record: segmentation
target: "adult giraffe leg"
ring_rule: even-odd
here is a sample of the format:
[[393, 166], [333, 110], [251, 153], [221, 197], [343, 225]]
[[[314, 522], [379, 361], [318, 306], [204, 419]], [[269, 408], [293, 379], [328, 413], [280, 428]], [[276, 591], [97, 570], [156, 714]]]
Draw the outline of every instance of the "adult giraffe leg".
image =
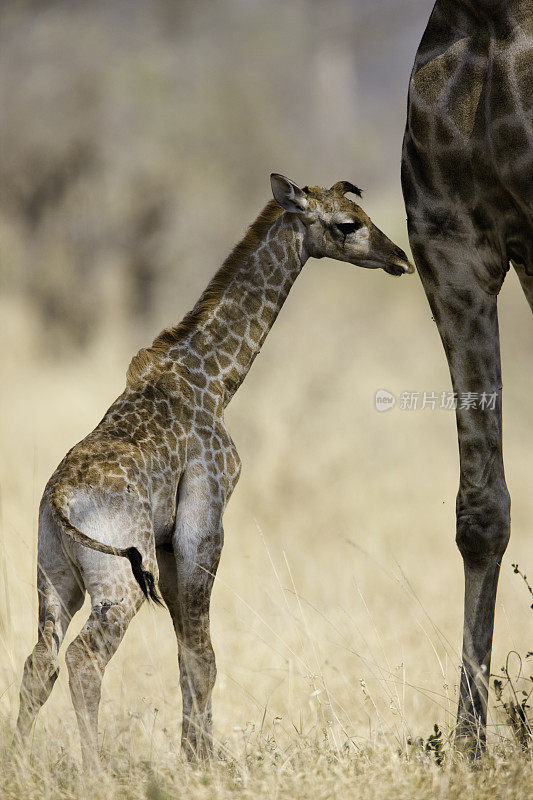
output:
[[489, 268], [481, 255], [472, 255], [466, 243], [440, 236], [433, 239], [419, 238], [412, 229], [410, 235], [414, 256], [444, 345], [454, 389], [458, 398], [456, 415], [460, 460], [460, 481], [456, 507], [456, 542], [463, 558], [465, 582], [463, 646], [456, 743], [476, 757], [485, 748], [488, 691], [496, 594], [501, 560], [510, 536], [510, 499], [505, 480], [502, 450], [502, 391], [496, 294], [506, 272], [501, 264], [501, 281], [494, 281], [494, 264]]
[[533, 275], [526, 273], [524, 265], [513, 262], [514, 267], [521, 284], [522, 289], [531, 308], [533, 311]]

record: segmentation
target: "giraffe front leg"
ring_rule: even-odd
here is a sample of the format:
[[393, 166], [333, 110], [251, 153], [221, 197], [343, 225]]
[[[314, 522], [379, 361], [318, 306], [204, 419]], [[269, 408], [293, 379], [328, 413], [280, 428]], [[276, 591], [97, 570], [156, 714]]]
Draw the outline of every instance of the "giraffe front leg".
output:
[[[183, 751], [189, 761], [204, 760], [212, 754], [212, 722], [211, 695], [216, 676], [215, 655], [210, 641], [209, 622], [209, 602], [210, 586], [204, 586], [199, 592], [197, 583], [190, 582], [178, 592], [178, 575], [175, 554], [163, 548], [158, 548], [157, 555], [160, 576], [159, 587], [172, 618], [179, 647], [179, 665], [183, 707], [182, 744]], [[180, 564], [182, 575], [184, 563]]]
[[[434, 243], [422, 242], [411, 231], [411, 242], [417, 264], [444, 346], [457, 399], [456, 415], [460, 458], [460, 481], [456, 507], [456, 542], [463, 558], [465, 581], [463, 647], [456, 744], [476, 758], [485, 747], [488, 692], [496, 594], [501, 560], [510, 535], [510, 500], [505, 480], [502, 450], [502, 393], [496, 295], [489, 293], [490, 281], [484, 284], [481, 276], [487, 274], [483, 261], [477, 261], [464, 243], [439, 237]], [[502, 281], [505, 270], [502, 264]]]
[[204, 760], [211, 756], [213, 750], [212, 707], [211, 697], [216, 678], [216, 668], [215, 657], [210, 638], [208, 609], [202, 608], [194, 622], [190, 620], [183, 626], [179, 650], [180, 683], [183, 701], [183, 718], [181, 743], [183, 751], [189, 760]]
[[182, 738], [182, 750], [189, 760], [204, 760], [212, 754], [213, 746], [211, 696], [216, 677], [215, 657], [211, 641], [209, 613], [211, 592], [220, 557], [223, 541], [222, 513], [223, 505], [219, 491], [215, 491], [215, 480], [209, 481], [206, 475], [189, 473], [181, 480], [173, 545], [174, 555], [171, 566], [168, 554], [158, 554], [161, 573], [160, 587], [171, 614], [178, 642], [180, 679], [183, 705]]
[[221, 524], [207, 535], [195, 536], [197, 545], [192, 552], [187, 547], [188, 553], [176, 546], [177, 584], [177, 612], [174, 619], [178, 641], [180, 678], [183, 707], [182, 738], [182, 749], [189, 760], [204, 760], [213, 753], [211, 696], [216, 677], [215, 656], [211, 641], [209, 612], [211, 591], [219, 560], [223, 536]]

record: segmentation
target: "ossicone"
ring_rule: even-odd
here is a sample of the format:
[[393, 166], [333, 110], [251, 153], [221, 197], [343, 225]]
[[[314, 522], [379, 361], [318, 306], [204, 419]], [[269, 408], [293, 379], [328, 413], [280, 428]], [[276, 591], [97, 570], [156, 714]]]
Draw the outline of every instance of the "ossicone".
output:
[[362, 191], [355, 185], [348, 181], [339, 181], [331, 187], [330, 191], [341, 194], [352, 193], [359, 197], [362, 197]]

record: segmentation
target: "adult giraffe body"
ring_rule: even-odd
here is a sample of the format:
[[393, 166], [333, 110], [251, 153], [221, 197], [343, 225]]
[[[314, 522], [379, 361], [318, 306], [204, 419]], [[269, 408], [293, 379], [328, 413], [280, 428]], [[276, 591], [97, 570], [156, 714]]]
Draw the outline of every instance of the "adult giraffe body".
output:
[[392, 243], [345, 193], [361, 193], [349, 182], [339, 182], [328, 190], [317, 187], [301, 189], [281, 175], [272, 175], [272, 199], [221, 267], [192, 311], [178, 325], [161, 333], [149, 348], [140, 351], [129, 366], [125, 392], [111, 405], [99, 425], [67, 454], [47, 484], [40, 506], [38, 549], [39, 632], [37, 644], [25, 663], [17, 730], [24, 737], [50, 693], [58, 672], [58, 651], [71, 618], [82, 603], [85, 589], [92, 599], [89, 619], [66, 653], [72, 699], [78, 719], [84, 762], [91, 763], [96, 753], [98, 709], [103, 672], [146, 594], [156, 598], [157, 581], [172, 617], [178, 643], [183, 709], [182, 745], [189, 758], [205, 757], [211, 750], [211, 695], [216, 673], [209, 626], [210, 595], [223, 543], [222, 515], [240, 474], [240, 460], [224, 421], [224, 409], [240, 386], [307, 258], [327, 256], [369, 268], [381, 268], [396, 276], [413, 270], [404, 252]]
[[501, 379], [497, 306], [497, 297], [510, 263], [514, 265], [529, 303], [533, 305], [533, 0], [437, 0], [417, 53], [411, 77], [402, 164], [402, 181], [412, 252], [443, 343], [455, 392], [498, 392], [495, 408], [457, 408], [457, 421], [460, 461], [460, 482], [457, 500], [457, 544], [464, 560], [465, 577], [464, 636], [457, 737], [474, 754], [484, 748], [495, 602], [500, 565], [510, 534], [510, 500], [505, 480], [502, 452]]

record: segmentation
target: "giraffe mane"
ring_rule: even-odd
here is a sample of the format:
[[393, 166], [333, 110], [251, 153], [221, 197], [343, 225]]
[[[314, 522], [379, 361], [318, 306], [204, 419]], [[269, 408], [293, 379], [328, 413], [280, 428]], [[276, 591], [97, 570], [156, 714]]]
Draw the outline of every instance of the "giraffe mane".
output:
[[133, 358], [127, 370], [127, 385], [135, 383], [144, 376], [158, 357], [167, 352], [169, 348], [177, 344], [206, 320], [220, 302], [224, 292], [240, 269], [255, 251], [273, 224], [283, 214], [283, 210], [273, 198], [266, 205], [249, 227], [243, 239], [237, 243], [209, 283], [192, 310], [188, 312], [179, 324], [165, 329], [156, 337], [150, 347], [141, 349]]

